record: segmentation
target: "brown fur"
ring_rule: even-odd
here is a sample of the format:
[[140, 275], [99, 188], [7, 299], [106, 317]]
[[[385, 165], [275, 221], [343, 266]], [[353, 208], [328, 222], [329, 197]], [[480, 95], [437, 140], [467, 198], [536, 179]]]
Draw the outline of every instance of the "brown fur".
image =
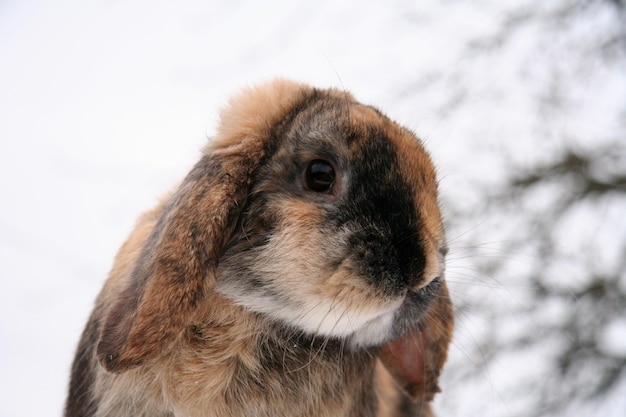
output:
[[[72, 371], [66, 416], [188, 416], [432, 416], [429, 402], [439, 389], [437, 381], [446, 356], [453, 324], [452, 309], [443, 278], [444, 234], [438, 207], [435, 171], [425, 150], [414, 136], [374, 109], [358, 104], [351, 95], [335, 90], [318, 90], [289, 81], [279, 80], [236, 96], [222, 115], [219, 132], [177, 190], [154, 209], [143, 215], [120, 251], [82, 337]], [[415, 307], [400, 297], [408, 290], [397, 283], [385, 284], [363, 272], [383, 267], [368, 260], [373, 254], [368, 242], [360, 243], [352, 216], [329, 237], [329, 216], [339, 203], [358, 214], [345, 194], [357, 188], [346, 166], [356, 152], [379, 152], [392, 160], [388, 177], [375, 177], [389, 184], [414, 207], [406, 220], [419, 236], [411, 235], [410, 260], [404, 267], [416, 276], [404, 277], [418, 296]], [[335, 153], [338, 175], [333, 192], [323, 196], [292, 187], [300, 181], [291, 164], [294, 158], [314, 159], [320, 156], [309, 144], [318, 142]], [[350, 344], [350, 314], [361, 325], [389, 343]], [[291, 318], [285, 309], [255, 305], [260, 296], [273, 298], [303, 314]], [[391, 317], [400, 305], [407, 315], [397, 324], [370, 325], [366, 318]], [[343, 253], [352, 246], [364, 259]], [[350, 136], [344, 145], [332, 138], [342, 135]], [[383, 227], [366, 225], [376, 237]], [[316, 314], [320, 303], [330, 305]], [[379, 244], [385, 245], [384, 233]]]

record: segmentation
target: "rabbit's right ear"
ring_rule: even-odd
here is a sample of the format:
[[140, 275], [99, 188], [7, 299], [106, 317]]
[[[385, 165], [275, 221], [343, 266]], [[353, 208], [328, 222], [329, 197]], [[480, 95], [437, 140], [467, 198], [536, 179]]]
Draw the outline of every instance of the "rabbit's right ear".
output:
[[193, 314], [213, 285], [215, 266], [236, 224], [252, 185], [253, 172], [264, 162], [275, 127], [288, 117], [294, 117], [294, 107], [305, 99], [310, 89], [299, 84], [279, 80], [264, 86], [247, 90], [231, 101], [230, 105], [222, 115], [217, 137], [163, 208], [155, 225], [135, 248], [123, 247], [121, 252], [139, 249], [138, 255], [126, 255], [135, 260], [123, 266], [119, 256], [111, 277], [121, 288], [114, 289], [115, 298], [108, 303], [97, 348], [97, 358], [108, 371], [120, 372], [138, 365], [168, 351], [175, 340], [191, 322]]

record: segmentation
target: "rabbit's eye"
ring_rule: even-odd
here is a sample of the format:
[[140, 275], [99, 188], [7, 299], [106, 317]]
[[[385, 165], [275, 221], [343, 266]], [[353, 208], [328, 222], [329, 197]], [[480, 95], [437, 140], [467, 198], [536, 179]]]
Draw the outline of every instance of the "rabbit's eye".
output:
[[304, 174], [304, 182], [306, 187], [312, 191], [320, 193], [326, 193], [330, 191], [333, 185], [335, 178], [335, 171], [332, 165], [328, 162], [324, 160], [313, 160], [308, 165]]

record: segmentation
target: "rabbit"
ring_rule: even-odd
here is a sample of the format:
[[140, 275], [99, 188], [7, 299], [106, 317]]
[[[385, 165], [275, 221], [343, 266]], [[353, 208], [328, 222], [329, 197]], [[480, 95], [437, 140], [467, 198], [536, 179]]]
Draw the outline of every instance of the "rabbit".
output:
[[432, 398], [439, 390], [438, 382], [453, 330], [453, 308], [444, 278], [444, 265], [447, 248], [438, 197], [435, 166], [418, 138], [373, 107], [358, 103], [351, 94], [337, 89], [320, 89], [292, 81], [279, 79], [242, 90], [222, 111], [216, 135], [203, 150], [201, 158], [175, 190], [142, 216], [119, 252], [82, 335], [71, 370], [65, 416], [237, 417], [302, 416], [432, 416]]

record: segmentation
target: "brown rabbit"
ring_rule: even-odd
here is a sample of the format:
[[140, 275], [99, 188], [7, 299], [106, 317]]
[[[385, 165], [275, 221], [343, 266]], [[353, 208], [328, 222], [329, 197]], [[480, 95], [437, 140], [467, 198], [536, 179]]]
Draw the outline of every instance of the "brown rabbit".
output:
[[144, 214], [119, 253], [82, 336], [74, 362], [65, 413], [66, 417], [91, 416], [199, 417], [220, 416], [428, 416], [452, 332], [453, 314], [444, 279], [445, 238], [437, 199], [437, 182], [434, 168], [419, 139], [374, 108], [360, 104], [350, 94], [336, 90], [322, 90], [279, 79], [271, 83], [244, 91], [223, 111], [217, 135], [179, 187], [156, 208]]

